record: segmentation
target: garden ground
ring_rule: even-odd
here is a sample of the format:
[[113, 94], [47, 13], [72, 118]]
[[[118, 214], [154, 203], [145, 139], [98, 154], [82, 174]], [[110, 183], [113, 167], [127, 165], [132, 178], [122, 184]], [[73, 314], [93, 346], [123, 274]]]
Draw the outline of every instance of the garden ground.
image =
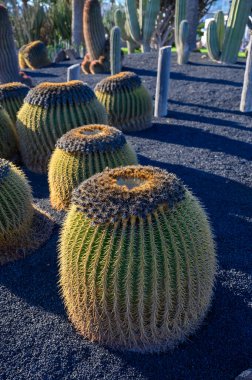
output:
[[[176, 173], [204, 204], [213, 226], [218, 254], [219, 270], [212, 307], [201, 329], [184, 344], [173, 351], [159, 355], [144, 355], [126, 352], [117, 352], [102, 346], [90, 343], [78, 335], [68, 321], [58, 289], [57, 248], [59, 226], [64, 214], [56, 213], [50, 209], [46, 176], [35, 175], [27, 171], [34, 193], [35, 201], [54, 216], [56, 224], [53, 236], [43, 248], [25, 259], [0, 268], [0, 380], [109, 379], [113, 379], [230, 380], [246, 369], [252, 367], [252, 251], [251, 247], [252, 221], [251, 161], [252, 157], [252, 116], [239, 113], [239, 108], [245, 64], [242, 60], [237, 64], [228, 66], [213, 63], [197, 54], [193, 54], [189, 65], [177, 66], [173, 57], [168, 118], [154, 119], [152, 129], [127, 136], [128, 140], [134, 147], [142, 164], [154, 165]], [[156, 54], [134, 54], [125, 58], [124, 70], [134, 70], [141, 78], [154, 97], [155, 90], [157, 59]], [[66, 80], [66, 69], [71, 63], [63, 63], [30, 74], [35, 82]], [[81, 77], [93, 87], [104, 75]]]

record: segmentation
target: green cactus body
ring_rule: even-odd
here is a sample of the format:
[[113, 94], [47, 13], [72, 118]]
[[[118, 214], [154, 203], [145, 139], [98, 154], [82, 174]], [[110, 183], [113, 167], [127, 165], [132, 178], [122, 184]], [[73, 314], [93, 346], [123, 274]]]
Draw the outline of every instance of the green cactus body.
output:
[[213, 240], [208, 220], [199, 202], [182, 184], [174, 175], [153, 167], [130, 166], [124, 168], [108, 169], [82, 183], [74, 193], [71, 206], [61, 232], [59, 261], [60, 265], [60, 286], [65, 305], [70, 319], [78, 331], [86, 338], [121, 349], [127, 349], [143, 352], [157, 352], [172, 348], [184, 340], [199, 327], [211, 303], [216, 267], [216, 260]]
[[23, 46], [19, 51], [19, 64], [21, 69], [23, 69], [27, 67], [33, 70], [35, 70], [49, 65], [51, 62], [48, 57], [48, 53], [47, 49], [45, 45], [42, 41], [37, 40]]
[[185, 64], [187, 63], [189, 58], [190, 52], [188, 41], [189, 33], [189, 25], [186, 19], [186, 1], [188, 0], [176, 0], [175, 17], [175, 41], [177, 52], [178, 60], [178, 64]]
[[142, 47], [142, 51], [145, 52], [150, 50], [150, 42], [155, 26], [156, 19], [158, 14], [160, 10], [160, 0], [139, 0], [139, 9], [137, 9], [137, 2], [134, 0], [126, 0], [126, 17], [127, 23], [129, 30], [130, 35], [133, 40]]
[[13, 122], [16, 123], [17, 115], [17, 114], [19, 110], [23, 104], [24, 99], [28, 93], [30, 89], [29, 87], [21, 83], [17, 82], [11, 82], [13, 83], [9, 83], [1, 85], [0, 86], [0, 105], [4, 107], [8, 113], [8, 114]]
[[58, 210], [67, 209], [70, 203], [72, 192], [79, 184], [93, 175], [102, 171], [107, 167], [113, 168], [123, 166], [137, 164], [137, 159], [136, 155], [132, 149], [127, 143], [122, 133], [116, 129], [105, 125], [89, 125], [72, 130], [59, 139], [50, 161], [49, 168], [49, 182], [51, 203], [52, 207]]
[[110, 41], [110, 59], [111, 75], [113, 75], [117, 74], [121, 72], [121, 35], [120, 28], [116, 26], [117, 27], [112, 28], [111, 32]]
[[222, 12], [218, 12], [214, 19], [209, 24], [207, 32], [207, 45], [209, 53], [210, 59], [220, 61], [224, 63], [236, 63], [238, 55], [241, 44], [242, 38], [244, 34], [246, 25], [251, 11], [252, 5], [252, 0], [233, 0], [231, 6], [226, 29], [225, 31], [224, 15]]
[[10, 22], [7, 8], [4, 5], [0, 4], [0, 52], [1, 50], [0, 59], [0, 83], [7, 83], [15, 81], [20, 81], [21, 78], [19, 74], [18, 61], [16, 50], [11, 23]]
[[12, 159], [15, 154], [16, 152], [17, 154], [17, 137], [15, 128], [6, 110], [0, 106], [0, 157], [6, 159]]
[[126, 19], [126, 13], [120, 9], [117, 9], [115, 13], [115, 25], [119, 27], [121, 31], [121, 39], [127, 43], [128, 53], [130, 54], [134, 53], [135, 49], [138, 45], [132, 38], [129, 31], [129, 27], [128, 23]]
[[152, 99], [149, 93], [143, 85], [142, 86], [141, 80], [135, 73], [127, 72], [123, 72], [116, 75], [103, 79], [95, 88], [95, 92], [99, 100], [105, 107], [108, 114], [109, 121], [109, 125], [113, 126], [124, 132], [139, 131], [151, 127], [152, 123]]
[[51, 235], [53, 224], [48, 215], [35, 207], [32, 203], [32, 197], [31, 188], [23, 172], [12, 163], [4, 159], [0, 159], [0, 265], [24, 257], [42, 245]]
[[79, 126], [83, 125], [100, 123], [107, 124], [107, 117], [105, 109], [99, 102], [91, 88], [79, 81], [72, 81], [60, 83], [43, 83], [31, 90], [25, 99], [24, 104], [18, 113], [17, 128], [19, 138], [21, 155], [24, 163], [31, 171], [42, 173], [46, 173], [49, 159], [57, 141], [60, 137], [70, 130]]

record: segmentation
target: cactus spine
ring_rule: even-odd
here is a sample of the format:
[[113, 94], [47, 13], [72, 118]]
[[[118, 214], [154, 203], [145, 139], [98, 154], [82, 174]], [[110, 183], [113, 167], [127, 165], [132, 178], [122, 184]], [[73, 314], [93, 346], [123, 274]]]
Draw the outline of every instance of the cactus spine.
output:
[[177, 51], [178, 63], [179, 64], [185, 64], [187, 63], [189, 58], [190, 52], [188, 41], [189, 33], [189, 25], [186, 19], [186, 0], [176, 0], [175, 17], [175, 42]]
[[107, 167], [113, 168], [137, 163], [137, 159], [135, 153], [127, 143], [122, 133], [116, 129], [105, 125], [91, 125], [73, 129], [58, 140], [55, 151], [54, 151], [49, 164], [49, 176], [50, 198], [52, 207], [58, 210], [67, 209], [70, 203], [72, 192], [79, 184], [93, 175], [102, 171]]
[[0, 59], [0, 83], [6, 83], [16, 81], [20, 81], [21, 77], [19, 74], [18, 61], [13, 35], [12, 27], [9, 18], [8, 11], [4, 5], [0, 4], [0, 52], [1, 50]]
[[225, 32], [224, 33], [225, 25], [224, 20], [224, 16], [222, 12], [218, 12], [214, 20], [212, 20], [209, 24], [207, 32], [207, 44], [209, 55], [211, 59], [225, 63], [236, 63], [238, 55], [245, 29], [251, 11], [252, 5], [252, 0], [233, 0], [232, 3]]
[[17, 114], [19, 110], [23, 104], [24, 99], [28, 93], [30, 89], [29, 87], [21, 83], [17, 82], [11, 82], [13, 83], [9, 83], [1, 85], [0, 86], [0, 105], [1, 105], [5, 108], [14, 124], [15, 122], [16, 124]]
[[22, 257], [41, 246], [49, 237], [52, 231], [52, 223], [46, 214], [32, 206], [32, 197], [31, 188], [23, 172], [10, 162], [0, 158], [0, 265], [4, 264]]
[[139, 9], [137, 9], [137, 2], [134, 0], [126, 0], [126, 15], [127, 23], [131, 37], [135, 43], [141, 45], [142, 52], [146, 52], [150, 51], [150, 42], [154, 29], [157, 16], [160, 10], [160, 0], [139, 0]]
[[119, 27], [116, 26], [112, 28], [110, 38], [110, 59], [111, 75], [119, 74], [117, 73], [121, 72], [121, 32]]
[[128, 23], [126, 19], [126, 13], [120, 9], [117, 9], [115, 12], [115, 25], [119, 27], [121, 31], [121, 39], [127, 43], [128, 53], [130, 54], [134, 53], [135, 49], [138, 45], [136, 43], [132, 38], [129, 31], [129, 27]]
[[107, 124], [107, 117], [105, 109], [99, 102], [91, 88], [80, 81], [72, 81], [60, 83], [42, 83], [31, 90], [25, 99], [24, 103], [18, 114], [17, 125], [21, 154], [24, 164], [32, 171], [40, 173], [47, 173], [48, 162], [57, 141], [62, 135], [72, 129], [82, 125], [100, 123]]
[[113, 126], [124, 132], [140, 131], [149, 128], [152, 124], [152, 100], [151, 96], [147, 90], [142, 84], [141, 79], [135, 73], [129, 72], [122, 72], [104, 79], [96, 85], [95, 92], [98, 99], [105, 107], [108, 115], [109, 125]]
[[199, 327], [208, 310], [212, 297], [216, 266], [214, 245], [210, 227], [204, 211], [198, 201], [174, 175], [153, 167], [131, 166], [123, 168], [108, 169], [84, 182], [75, 190], [70, 209], [61, 232], [60, 253], [60, 285], [66, 308], [70, 319], [79, 332], [88, 339], [107, 344], [115, 348], [146, 352], [157, 352], [172, 348], [184, 340]]
[[16, 131], [14, 125], [5, 109], [0, 105], [0, 158], [9, 159], [11, 160], [16, 152], [17, 152], [17, 136]]

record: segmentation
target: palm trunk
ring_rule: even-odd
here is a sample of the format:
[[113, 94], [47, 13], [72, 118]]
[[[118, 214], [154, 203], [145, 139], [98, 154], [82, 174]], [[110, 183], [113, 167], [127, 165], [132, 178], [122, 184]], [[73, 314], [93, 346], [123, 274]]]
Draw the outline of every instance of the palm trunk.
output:
[[83, 44], [83, 9], [85, 0], [72, 0], [72, 43], [75, 49], [76, 49], [78, 53], [80, 52], [80, 48]]
[[189, 33], [188, 42], [190, 51], [192, 51], [196, 49], [197, 28], [198, 27], [199, 19], [199, 0], [187, 0], [187, 20], [189, 24]]

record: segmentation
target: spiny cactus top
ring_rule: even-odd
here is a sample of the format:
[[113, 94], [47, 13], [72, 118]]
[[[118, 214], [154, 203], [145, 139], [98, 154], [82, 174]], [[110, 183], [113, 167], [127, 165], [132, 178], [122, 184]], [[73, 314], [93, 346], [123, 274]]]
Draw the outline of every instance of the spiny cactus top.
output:
[[0, 157], [3, 158], [8, 159], [12, 159], [14, 154], [17, 152], [17, 137], [15, 128], [14, 124], [11, 120], [6, 110], [0, 105]]
[[24, 98], [25, 98], [29, 91], [30, 90], [28, 86], [19, 82], [10, 82], [12, 83], [0, 84], [0, 103], [6, 110], [11, 118], [13, 122], [16, 122], [16, 117], [19, 110], [23, 103]]
[[152, 99], [149, 93], [143, 85], [140, 78], [135, 73], [129, 72], [123, 72], [106, 78], [96, 85], [95, 92], [98, 98], [105, 107], [107, 111], [109, 119], [109, 124], [125, 132], [136, 131], [142, 130], [150, 127], [152, 118]]
[[128, 145], [124, 136], [119, 130], [105, 125], [99, 125], [95, 124], [73, 129], [60, 138], [57, 142], [56, 147], [49, 164], [49, 177], [50, 197], [52, 206], [58, 210], [68, 208], [70, 202], [73, 189], [77, 188], [81, 182], [93, 175], [102, 171], [107, 167], [113, 168], [115, 167], [133, 164], [137, 164], [137, 158], [132, 148]]
[[47, 49], [45, 45], [42, 41], [38, 40], [37, 40], [23, 46], [19, 51], [19, 62], [21, 69], [28, 67], [34, 70], [34, 69], [38, 69], [47, 66], [51, 63], [48, 57], [48, 54]]
[[210, 227], [204, 211], [199, 203], [176, 176], [154, 167], [130, 166], [122, 168], [108, 169], [83, 182], [73, 193], [72, 202], [61, 233], [60, 252], [60, 286], [69, 317], [80, 333], [90, 340], [108, 344], [114, 348], [127, 349], [144, 352], [157, 352], [172, 348], [184, 340], [199, 327], [209, 307], [212, 297], [216, 266], [214, 245]]
[[101, 174], [97, 174], [80, 186], [74, 193], [72, 200], [75, 205], [77, 205], [77, 209], [83, 212], [92, 219], [93, 223], [107, 223], [122, 219], [133, 217], [145, 218], [148, 214], [157, 209], [159, 205], [166, 205], [171, 210], [175, 205], [185, 198], [185, 189], [181, 182], [172, 174], [170, 174], [163, 170], [151, 167], [130, 166], [125, 168], [111, 169], [107, 169]]
[[104, 106], [100, 104], [91, 88], [79, 80], [60, 83], [44, 83], [40, 84], [31, 90], [25, 99], [24, 104], [18, 115], [17, 126], [19, 137], [21, 154], [24, 162], [31, 171], [46, 173], [47, 169], [48, 161], [58, 139], [71, 129], [83, 125], [99, 123], [107, 124], [107, 116]]

